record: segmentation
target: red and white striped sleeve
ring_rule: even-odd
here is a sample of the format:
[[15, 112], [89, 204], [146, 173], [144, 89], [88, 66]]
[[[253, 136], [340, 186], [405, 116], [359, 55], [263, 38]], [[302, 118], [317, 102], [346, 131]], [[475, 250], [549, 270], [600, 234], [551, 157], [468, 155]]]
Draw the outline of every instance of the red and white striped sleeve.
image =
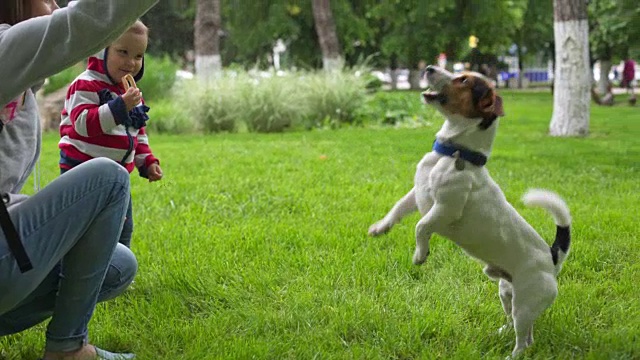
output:
[[100, 105], [100, 98], [97, 92], [104, 88], [102, 82], [79, 79], [70, 86], [65, 103], [65, 108], [69, 116], [69, 120], [74, 129], [80, 136], [89, 137], [95, 137], [109, 132], [117, 126], [112, 112], [108, 103]]
[[135, 151], [135, 166], [138, 168], [148, 168], [153, 162], [159, 163], [159, 161], [153, 154], [151, 149], [149, 145], [148, 136], [146, 133], [144, 126], [143, 128], [139, 129], [137, 136], [137, 145]]

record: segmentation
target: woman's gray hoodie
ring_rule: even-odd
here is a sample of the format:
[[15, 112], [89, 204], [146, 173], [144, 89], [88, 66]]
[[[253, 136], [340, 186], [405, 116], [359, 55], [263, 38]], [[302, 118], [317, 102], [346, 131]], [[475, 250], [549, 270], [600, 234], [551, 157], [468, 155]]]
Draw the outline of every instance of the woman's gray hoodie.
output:
[[54, 11], [53, 15], [34, 18], [14, 25], [0, 24], [0, 193], [19, 193], [35, 165], [40, 153], [41, 135], [39, 115], [33, 89], [41, 84], [44, 79], [74, 64], [104, 48], [118, 37], [138, 18], [159, 0], [80, 0], [63, 9]]

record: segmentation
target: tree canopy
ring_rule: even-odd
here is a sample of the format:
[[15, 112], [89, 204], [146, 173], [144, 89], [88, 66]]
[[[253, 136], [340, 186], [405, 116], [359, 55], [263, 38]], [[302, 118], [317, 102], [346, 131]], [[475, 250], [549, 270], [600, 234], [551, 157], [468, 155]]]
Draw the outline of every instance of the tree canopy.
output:
[[[331, 4], [342, 54], [348, 64], [352, 65], [368, 57], [374, 66], [389, 66], [416, 67], [419, 61], [434, 62], [439, 53], [445, 52], [449, 59], [461, 60], [470, 55], [469, 38], [472, 34], [479, 39], [477, 51], [486, 54], [505, 54], [515, 47], [524, 60], [542, 53], [551, 55], [553, 47], [553, 0], [392, 0], [388, 1], [360, 0], [333, 0]], [[311, 0], [222, 0], [221, 54], [224, 65], [237, 64], [244, 67], [268, 66], [273, 47], [279, 38], [288, 47], [281, 60], [282, 66], [322, 67], [322, 57], [315, 28]], [[590, 0], [589, 7], [590, 41], [593, 59], [606, 58], [621, 58], [629, 51], [634, 55], [640, 55], [636, 39], [640, 36], [640, 9], [633, 0]], [[151, 27], [150, 52], [179, 56], [193, 47], [193, 22], [196, 10], [194, 0], [167, 0], [161, 2], [142, 19]]]

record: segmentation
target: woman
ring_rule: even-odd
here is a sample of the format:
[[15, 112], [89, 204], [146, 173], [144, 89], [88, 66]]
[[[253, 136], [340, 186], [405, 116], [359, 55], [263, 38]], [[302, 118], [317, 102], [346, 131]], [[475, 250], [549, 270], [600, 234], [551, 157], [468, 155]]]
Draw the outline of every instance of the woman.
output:
[[120, 166], [111, 160], [97, 159], [87, 162], [55, 180], [32, 197], [18, 195], [38, 159], [40, 151], [40, 125], [34, 91], [44, 79], [100, 50], [115, 39], [139, 17], [155, 4], [158, 0], [115, 0], [109, 1], [81, 0], [64, 9], [59, 9], [55, 0], [1, 0], [0, 5], [0, 132], [0, 221], [0, 336], [21, 331], [52, 317], [47, 329], [44, 359], [130, 359], [133, 354], [116, 354], [101, 350], [88, 343], [87, 325], [97, 302], [112, 298], [123, 292], [131, 282], [137, 269], [137, 263], [133, 253], [117, 243], [129, 200], [129, 174]]

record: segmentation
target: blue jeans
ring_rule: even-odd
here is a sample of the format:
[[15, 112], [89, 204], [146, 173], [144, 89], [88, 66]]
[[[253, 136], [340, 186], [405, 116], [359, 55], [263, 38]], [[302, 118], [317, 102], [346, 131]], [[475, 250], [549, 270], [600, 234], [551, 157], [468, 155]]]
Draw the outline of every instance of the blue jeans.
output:
[[133, 231], [134, 224], [133, 220], [132, 203], [132, 198], [130, 195], [129, 204], [126, 213], [125, 219], [119, 240], [119, 243], [129, 248], [131, 247], [131, 242]]
[[17, 332], [32, 326], [51, 316], [46, 333], [46, 351], [73, 351], [86, 344], [88, 337], [87, 325], [98, 301], [110, 299], [122, 293], [131, 282], [137, 270], [137, 261], [129, 249], [118, 244], [130, 196], [128, 172], [118, 164], [108, 159], [94, 159], [79, 166], [60, 177], [31, 197], [9, 208], [9, 213], [34, 267], [31, 271], [21, 273], [14, 258], [8, 248], [4, 234], [0, 231], [0, 335]]
[[[132, 202], [132, 198], [130, 195], [129, 203], [126, 214], [121, 234], [120, 235], [119, 242], [129, 248], [131, 247], [131, 243], [134, 225], [133, 219]], [[62, 169], [59, 171], [63, 174], [70, 170], [67, 169]], [[82, 164], [79, 161], [78, 164]]]

